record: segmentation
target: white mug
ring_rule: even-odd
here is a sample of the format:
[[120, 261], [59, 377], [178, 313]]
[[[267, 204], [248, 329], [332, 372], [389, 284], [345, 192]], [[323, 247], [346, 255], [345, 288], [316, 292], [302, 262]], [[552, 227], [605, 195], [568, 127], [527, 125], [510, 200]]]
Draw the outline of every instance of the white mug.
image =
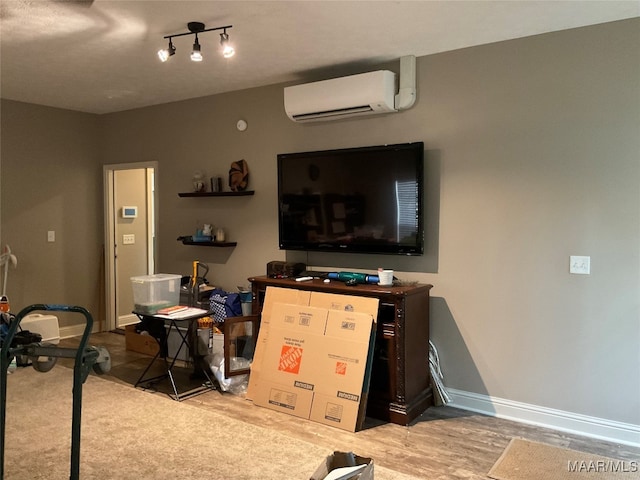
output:
[[379, 280], [378, 284], [382, 286], [391, 286], [393, 283], [393, 275], [394, 271], [392, 270], [379, 269], [378, 272], [378, 276]]

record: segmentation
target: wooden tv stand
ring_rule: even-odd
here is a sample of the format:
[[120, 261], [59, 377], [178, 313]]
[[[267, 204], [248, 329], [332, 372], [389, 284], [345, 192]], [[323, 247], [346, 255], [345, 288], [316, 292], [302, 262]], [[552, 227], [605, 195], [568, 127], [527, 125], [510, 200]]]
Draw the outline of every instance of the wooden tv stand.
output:
[[372, 375], [367, 406], [367, 416], [406, 426], [420, 415], [424, 410], [433, 404], [433, 396], [429, 372], [429, 292], [433, 285], [421, 284], [410, 286], [386, 287], [375, 285], [346, 286], [343, 282], [333, 281], [326, 283], [318, 279], [298, 283], [293, 279], [278, 279], [265, 276], [249, 277], [252, 286], [253, 300], [253, 314], [260, 314], [267, 286], [272, 286], [330, 293], [374, 297], [379, 299], [379, 307]]

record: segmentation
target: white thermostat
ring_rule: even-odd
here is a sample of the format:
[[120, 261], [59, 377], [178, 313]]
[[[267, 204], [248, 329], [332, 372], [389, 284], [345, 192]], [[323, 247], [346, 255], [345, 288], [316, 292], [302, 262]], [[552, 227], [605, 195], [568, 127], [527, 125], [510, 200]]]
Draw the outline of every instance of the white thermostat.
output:
[[137, 206], [123, 206], [122, 209], [122, 218], [137, 218], [138, 209]]

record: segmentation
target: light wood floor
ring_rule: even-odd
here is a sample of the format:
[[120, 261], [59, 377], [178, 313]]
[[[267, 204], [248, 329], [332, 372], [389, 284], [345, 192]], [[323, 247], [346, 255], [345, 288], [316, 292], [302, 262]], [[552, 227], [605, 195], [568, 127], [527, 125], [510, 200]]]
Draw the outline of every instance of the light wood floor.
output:
[[[359, 455], [373, 458], [375, 464], [424, 479], [487, 479], [486, 475], [513, 436], [622, 460], [640, 460], [640, 448], [634, 448], [473, 413], [446, 406], [430, 408], [408, 427], [367, 419], [364, 429], [354, 434], [255, 406], [249, 401], [234, 394], [212, 391], [183, 401], [198, 408], [215, 410], [242, 421], [273, 429], [331, 450], [352, 451]], [[102, 378], [133, 386], [150, 358], [125, 349], [124, 336], [116, 333], [101, 333], [91, 336], [90, 345], [104, 345], [112, 356], [112, 370]], [[60, 346], [77, 346], [78, 339], [62, 340]], [[60, 364], [73, 367], [73, 360], [59, 359]], [[150, 392], [150, 394], [166, 394], [161, 392]]]

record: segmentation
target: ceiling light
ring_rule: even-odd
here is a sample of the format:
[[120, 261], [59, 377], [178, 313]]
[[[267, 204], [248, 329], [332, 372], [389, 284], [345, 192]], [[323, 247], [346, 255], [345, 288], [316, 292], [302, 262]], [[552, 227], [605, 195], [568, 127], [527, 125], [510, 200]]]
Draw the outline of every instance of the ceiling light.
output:
[[198, 62], [202, 61], [201, 44], [200, 46], [198, 35], [210, 31], [223, 30], [223, 33], [220, 34], [221, 38], [220, 42], [222, 47], [222, 54], [225, 58], [229, 58], [235, 54], [234, 48], [229, 44], [229, 36], [226, 30], [232, 28], [232, 25], [225, 26], [206, 29], [204, 24], [200, 22], [189, 22], [187, 25], [189, 32], [182, 33], [164, 36], [164, 39], [169, 39], [169, 45], [167, 49], [158, 50], [158, 56], [162, 62], [166, 62], [169, 58], [175, 54], [176, 49], [173, 45], [172, 38], [189, 35], [194, 35], [195, 39], [191, 55], [191, 60]]
[[167, 49], [162, 49], [158, 51], [158, 55], [160, 59], [162, 62], [166, 62], [169, 58], [169, 57], [174, 55], [176, 50], [172, 43], [172, 41], [170, 37], [169, 39], [169, 44]]
[[201, 52], [201, 48], [199, 43], [197, 34], [196, 33], [195, 41], [191, 55], [191, 60], [195, 62], [201, 62], [203, 58]]
[[220, 41], [222, 48], [223, 46], [222, 53], [224, 57], [225, 58], [229, 58], [233, 56], [234, 56], [235, 52], [234, 48], [230, 45], [229, 40], [229, 36], [226, 32], [226, 28], [224, 32], [220, 34], [221, 39]]

